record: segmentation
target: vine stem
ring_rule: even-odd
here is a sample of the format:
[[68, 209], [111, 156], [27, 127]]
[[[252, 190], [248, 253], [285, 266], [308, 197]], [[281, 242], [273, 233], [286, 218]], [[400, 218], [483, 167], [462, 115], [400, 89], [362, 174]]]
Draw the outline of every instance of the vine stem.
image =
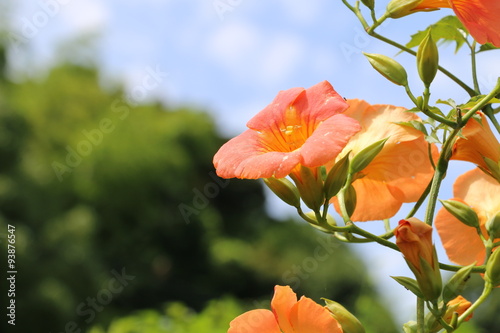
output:
[[470, 308], [465, 311], [458, 319], [457, 324], [457, 328], [475, 309], [485, 301], [490, 294], [493, 288], [491, 284], [488, 282], [486, 282], [482, 293], [480, 297], [472, 304]]
[[423, 299], [419, 297], [417, 297], [417, 308], [416, 306], [417, 314], [417, 333], [425, 333], [425, 306], [424, 308], [425, 303]]

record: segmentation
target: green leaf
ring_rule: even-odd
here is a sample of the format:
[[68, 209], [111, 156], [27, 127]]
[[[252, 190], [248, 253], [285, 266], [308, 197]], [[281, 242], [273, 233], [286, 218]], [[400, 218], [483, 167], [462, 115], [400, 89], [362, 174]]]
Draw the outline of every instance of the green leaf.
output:
[[415, 34], [411, 36], [411, 40], [406, 44], [406, 47], [411, 48], [418, 46], [428, 33], [431, 29], [431, 35], [433, 39], [437, 43], [441, 42], [441, 44], [455, 42], [455, 53], [462, 47], [466, 40], [467, 31], [463, 25], [456, 16], [446, 16], [434, 24], [433, 24], [424, 30], [420, 31]]
[[481, 46], [477, 52], [477, 53], [491, 50], [499, 49], [500, 48], [496, 47], [490, 43], [485, 43], [487, 44], [481, 45]]
[[428, 136], [428, 134], [427, 130], [424, 125], [422, 121], [412, 120], [411, 121], [405, 122], [396, 122], [396, 124], [413, 128], [421, 132], [426, 136]]
[[420, 298], [423, 298], [423, 295], [418, 285], [417, 281], [411, 278], [402, 276], [391, 276], [394, 280], [410, 291], [415, 295]]

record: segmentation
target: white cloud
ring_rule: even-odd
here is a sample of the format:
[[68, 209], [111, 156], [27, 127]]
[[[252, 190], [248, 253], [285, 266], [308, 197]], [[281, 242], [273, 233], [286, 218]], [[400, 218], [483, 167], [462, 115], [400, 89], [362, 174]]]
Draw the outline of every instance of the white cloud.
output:
[[284, 79], [292, 72], [299, 62], [302, 56], [304, 48], [303, 42], [298, 36], [286, 34], [274, 34], [266, 33], [255, 26], [240, 22], [235, 22], [221, 26], [208, 40], [206, 47], [206, 54], [223, 67], [238, 79], [252, 80], [258, 84], [270, 84], [278, 82]]
[[109, 11], [104, 2], [96, 0], [73, 0], [63, 7], [62, 18], [65, 24], [72, 33], [78, 34], [82, 34], [97, 31], [103, 28], [106, 23], [109, 16]]

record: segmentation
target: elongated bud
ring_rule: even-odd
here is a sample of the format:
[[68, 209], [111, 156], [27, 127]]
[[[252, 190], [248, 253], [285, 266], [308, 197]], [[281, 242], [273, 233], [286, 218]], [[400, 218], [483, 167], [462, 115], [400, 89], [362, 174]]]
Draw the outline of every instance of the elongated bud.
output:
[[436, 75], [438, 69], [439, 63], [439, 56], [438, 49], [436, 43], [432, 40], [431, 30], [429, 30], [425, 38], [421, 42], [418, 49], [416, 57], [417, 62], [417, 66], [420, 77], [424, 84], [428, 87], [434, 79]]
[[328, 200], [337, 194], [344, 185], [346, 181], [348, 173], [349, 167], [349, 153], [347, 155], [335, 163], [335, 164], [329, 172], [326, 178], [324, 186], [326, 200]]
[[485, 279], [488, 282], [494, 287], [499, 286], [500, 284], [500, 252], [499, 248], [498, 248], [494, 250], [489, 259], [486, 266]]
[[390, 81], [398, 85], [404, 86], [408, 86], [408, 80], [407, 73], [403, 66], [396, 61], [389, 57], [379, 54], [375, 54], [363, 53], [368, 59], [373, 68], [381, 74]]
[[432, 11], [440, 8], [420, 8], [416, 7], [424, 0], [393, 0], [388, 3], [386, 11], [388, 12], [389, 17], [394, 18], [399, 18], [413, 13], [419, 11]]
[[351, 217], [356, 207], [357, 201], [357, 197], [355, 189], [352, 185], [349, 185], [346, 190], [345, 193], [345, 204], [347, 213], [349, 217]]
[[493, 239], [500, 238], [500, 211], [493, 216], [486, 222], [486, 228], [491, 239]]
[[442, 298], [444, 302], [448, 302], [453, 299], [459, 296], [463, 291], [465, 287], [467, 281], [469, 280], [472, 269], [476, 264], [476, 263], [471, 264], [471, 265], [463, 267], [453, 275], [443, 288]]
[[284, 178], [275, 178], [274, 177], [270, 178], [264, 179], [264, 183], [282, 200], [286, 203], [297, 208], [300, 207], [300, 195], [297, 189], [288, 179]]
[[323, 298], [326, 304], [326, 307], [330, 312], [335, 319], [339, 322], [342, 327], [342, 331], [345, 333], [365, 333], [365, 330], [360, 321], [351, 313], [340, 304], [336, 302]]
[[472, 227], [477, 228], [479, 225], [479, 219], [476, 212], [470, 207], [466, 204], [460, 201], [456, 200], [440, 200], [446, 210], [460, 221], [466, 225]]
[[292, 174], [290, 175], [294, 181], [297, 188], [302, 199], [306, 206], [315, 211], [317, 211], [321, 208], [325, 201], [324, 193], [323, 188], [323, 182], [320, 175], [319, 170], [313, 170], [307, 167], [301, 166], [299, 174]]
[[376, 142], [365, 148], [355, 155], [352, 160], [350, 165], [351, 173], [355, 173], [363, 170], [380, 152], [383, 148], [388, 138], [381, 140]]

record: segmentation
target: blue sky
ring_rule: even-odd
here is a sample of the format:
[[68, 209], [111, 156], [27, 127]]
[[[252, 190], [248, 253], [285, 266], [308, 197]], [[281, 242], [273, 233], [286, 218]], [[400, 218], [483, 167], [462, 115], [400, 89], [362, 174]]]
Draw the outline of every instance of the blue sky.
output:
[[[380, 103], [412, 107], [402, 88], [391, 84], [372, 69], [360, 51], [395, 56], [398, 50], [365, 36], [355, 16], [338, 0], [274, 1], [226, 0], [128, 0], [41, 0], [29, 3], [25, 1], [15, 6], [11, 19], [13, 31], [24, 37], [21, 47], [11, 54], [19, 77], [33, 75], [32, 66], [42, 69], [61, 58], [56, 46], [64, 41], [85, 35], [96, 36], [90, 54], [96, 59], [104, 74], [103, 83], [124, 80], [129, 90], [141, 84], [148, 68], [155, 68], [168, 74], [158, 87], [148, 92], [148, 98], [157, 98], [169, 105], [189, 105], [211, 112], [224, 136], [233, 136], [244, 130], [246, 122], [272, 100], [278, 91], [294, 87], [308, 87], [327, 79], [343, 97], [362, 98], [373, 104]], [[378, 265], [374, 272], [375, 278], [384, 281], [381, 288], [386, 292], [388, 300], [395, 301], [406, 292], [389, 279], [388, 275], [408, 274], [400, 255], [391, 251], [373, 251], [361, 246], [362, 253], [369, 253], [365, 259]], [[431, 13], [422, 13], [400, 20], [390, 20], [380, 28], [380, 32], [402, 43], [408, 41], [410, 35], [452, 12], [447, 9]], [[441, 64], [467, 82], [471, 83], [468, 55], [465, 49], [454, 55], [452, 45], [441, 48]], [[484, 92], [492, 88], [500, 72], [500, 63], [496, 52], [487, 52], [479, 56], [479, 81]], [[453, 98], [459, 103], [467, 101], [467, 95], [443, 75], [438, 74], [432, 88], [432, 100]], [[402, 54], [396, 57], [408, 70], [411, 88], [418, 95], [422, 88], [418, 78], [413, 57]], [[463, 172], [463, 164], [453, 162], [442, 193], [442, 199], [451, 198], [451, 185], [455, 175]], [[270, 204], [279, 216], [290, 213], [284, 204], [271, 199]], [[409, 296], [403, 307], [410, 309], [414, 300]], [[376, 1], [378, 9], [383, 10], [387, 1]], [[23, 51], [27, 49], [32, 51], [28, 58]], [[411, 315], [406, 313], [401, 320], [409, 319]]]

